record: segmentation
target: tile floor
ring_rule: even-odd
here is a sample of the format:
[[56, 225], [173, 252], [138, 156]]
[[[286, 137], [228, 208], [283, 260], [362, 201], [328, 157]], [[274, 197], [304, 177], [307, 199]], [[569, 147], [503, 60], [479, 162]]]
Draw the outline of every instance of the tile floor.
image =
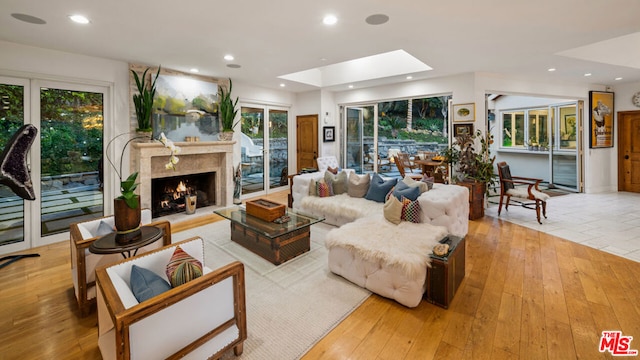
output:
[[524, 209], [516, 204], [510, 204], [508, 212], [503, 209], [499, 218], [497, 213], [498, 205], [493, 203], [498, 201], [498, 197], [491, 197], [490, 202], [485, 214], [508, 221], [565, 239], [640, 262], [640, 194], [625, 192], [615, 192], [596, 194], [573, 194], [551, 197], [547, 203], [547, 219], [542, 218], [542, 225], [537, 222], [534, 210]]

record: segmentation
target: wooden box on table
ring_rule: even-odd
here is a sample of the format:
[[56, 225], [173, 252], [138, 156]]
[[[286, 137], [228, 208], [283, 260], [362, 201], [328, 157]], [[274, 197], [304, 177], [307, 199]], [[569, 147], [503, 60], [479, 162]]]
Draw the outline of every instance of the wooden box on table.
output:
[[465, 238], [450, 236], [450, 250], [448, 254], [444, 256], [431, 255], [431, 267], [427, 267], [427, 284], [424, 298], [431, 303], [438, 305], [447, 309], [461, 283], [465, 276]]
[[284, 204], [280, 204], [263, 199], [256, 199], [258, 200], [246, 201], [246, 212], [247, 214], [258, 218], [262, 220], [270, 222], [280, 217], [284, 216], [286, 211], [286, 207]]

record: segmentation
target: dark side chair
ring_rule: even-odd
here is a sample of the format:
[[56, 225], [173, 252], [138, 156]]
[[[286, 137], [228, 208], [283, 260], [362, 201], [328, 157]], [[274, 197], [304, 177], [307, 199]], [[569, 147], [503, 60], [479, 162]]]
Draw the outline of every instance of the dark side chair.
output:
[[[542, 208], [542, 214], [546, 219], [546, 205], [549, 195], [542, 192], [539, 188], [539, 184], [543, 179], [512, 176], [509, 167], [506, 162], [497, 163], [500, 185], [500, 199], [498, 213], [500, 215], [503, 203], [505, 204], [505, 209], [508, 209], [511, 197], [522, 199], [522, 201], [517, 201], [525, 208], [536, 210], [537, 220], [542, 225], [540, 214]], [[527, 185], [525, 186], [518, 186], [516, 185]]]

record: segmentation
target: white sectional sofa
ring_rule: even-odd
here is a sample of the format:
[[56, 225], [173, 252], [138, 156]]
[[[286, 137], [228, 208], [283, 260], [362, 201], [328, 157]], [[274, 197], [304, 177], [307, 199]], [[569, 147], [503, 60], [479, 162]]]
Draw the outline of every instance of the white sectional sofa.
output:
[[384, 203], [374, 201], [342, 194], [327, 197], [309, 196], [310, 185], [324, 178], [324, 171], [318, 172], [298, 175], [293, 178], [292, 195], [294, 209], [325, 218], [325, 222], [339, 227], [327, 233], [326, 244], [329, 250], [329, 269], [334, 273], [354, 283], [382, 296], [390, 298], [408, 307], [415, 307], [421, 302], [425, 289], [427, 267], [430, 261], [429, 257], [435, 244], [447, 235], [463, 237], [468, 233], [469, 195], [467, 187], [454, 185], [434, 184], [433, 188], [421, 194], [418, 198], [421, 210], [420, 223], [402, 222], [396, 225], [386, 220], [383, 214]]

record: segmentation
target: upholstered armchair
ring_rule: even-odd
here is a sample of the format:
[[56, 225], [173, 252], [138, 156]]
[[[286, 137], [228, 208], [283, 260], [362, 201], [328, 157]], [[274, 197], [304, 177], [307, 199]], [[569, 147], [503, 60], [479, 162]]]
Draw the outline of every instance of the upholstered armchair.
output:
[[[89, 252], [89, 246], [98, 238], [112, 231], [114, 224], [113, 215], [81, 222], [70, 224], [71, 271], [74, 288], [74, 292], [82, 317], [87, 316], [91, 311], [95, 303], [95, 269], [99, 266], [116, 262], [123, 258], [120, 254], [101, 255]], [[143, 208], [141, 216], [142, 224], [151, 225], [162, 228], [164, 232], [162, 239], [139, 249], [137, 253], [142, 253], [171, 243], [171, 227], [169, 221], [164, 220], [151, 223], [151, 210]]]
[[[206, 267], [204, 256], [204, 241], [196, 237], [142, 254], [96, 270], [98, 321], [98, 343], [103, 359], [176, 359], [181, 357], [196, 359], [218, 358], [233, 347], [235, 355], [241, 355], [243, 351], [243, 342], [247, 339], [244, 270], [243, 264], [237, 261], [213, 270]], [[166, 269], [168, 264], [173, 261], [174, 252], [179, 245], [188, 258], [194, 258], [202, 264], [202, 275], [177, 286], [158, 291], [139, 303], [132, 287], [137, 289], [141, 282], [131, 277], [133, 265], [153, 272], [151, 278], [158, 276], [167, 281]]]
[[546, 203], [550, 196], [540, 191], [539, 186], [542, 179], [524, 177], [512, 176], [509, 167], [506, 162], [499, 162], [497, 165], [500, 184], [500, 198], [498, 211], [498, 215], [500, 215], [503, 203], [504, 201], [505, 209], [508, 209], [509, 204], [512, 197], [520, 199], [519, 203], [525, 208], [536, 210], [537, 221], [541, 224], [541, 210], [543, 215], [546, 219]]

